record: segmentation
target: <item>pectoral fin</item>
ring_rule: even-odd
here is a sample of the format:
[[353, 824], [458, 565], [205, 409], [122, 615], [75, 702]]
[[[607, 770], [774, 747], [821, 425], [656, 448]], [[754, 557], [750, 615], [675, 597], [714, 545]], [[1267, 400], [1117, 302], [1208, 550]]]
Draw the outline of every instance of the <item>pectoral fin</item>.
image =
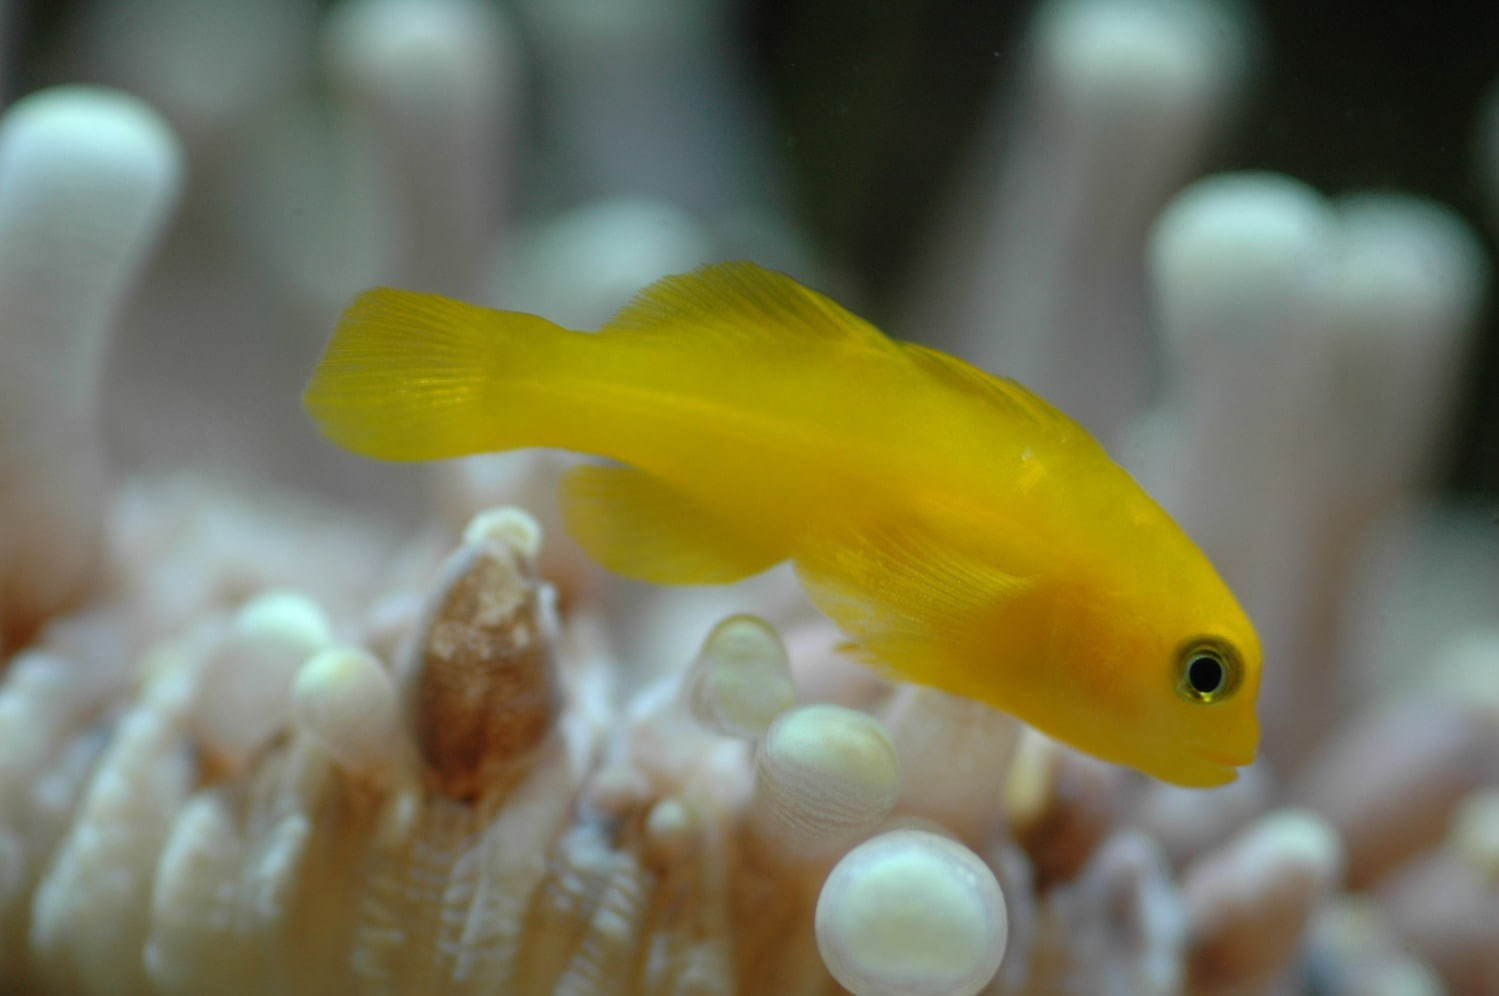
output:
[[566, 522], [571, 533], [590, 555], [608, 569], [628, 577], [657, 584], [719, 584], [732, 582], [767, 569], [787, 557], [775, 543], [744, 534], [743, 530], [651, 474], [628, 467], [589, 465], [571, 469], [564, 482]]
[[815, 605], [834, 620], [851, 639], [854, 653], [889, 677], [937, 686], [966, 695], [973, 678], [961, 672], [991, 648], [970, 646], [975, 636], [983, 631], [986, 619], [998, 616], [1035, 590], [1033, 581], [975, 561], [912, 528], [891, 527], [867, 532], [797, 563], [797, 572]]

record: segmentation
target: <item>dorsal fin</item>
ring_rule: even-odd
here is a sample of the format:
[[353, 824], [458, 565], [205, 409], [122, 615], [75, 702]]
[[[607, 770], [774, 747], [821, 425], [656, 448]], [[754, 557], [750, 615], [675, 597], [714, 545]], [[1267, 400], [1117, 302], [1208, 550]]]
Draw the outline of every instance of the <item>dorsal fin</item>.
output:
[[1075, 421], [1051, 404], [1012, 379], [995, 376], [957, 357], [917, 343], [901, 342], [901, 347], [913, 364], [959, 391], [1002, 409], [1013, 416], [1058, 435], [1082, 434], [1083, 430]]
[[876, 328], [828, 298], [781, 273], [740, 261], [709, 265], [689, 273], [664, 277], [641, 291], [602, 328], [599, 332], [661, 333], [671, 335], [713, 335], [748, 338], [763, 344], [768, 337], [782, 338], [789, 344], [838, 342], [888, 350], [895, 344]]

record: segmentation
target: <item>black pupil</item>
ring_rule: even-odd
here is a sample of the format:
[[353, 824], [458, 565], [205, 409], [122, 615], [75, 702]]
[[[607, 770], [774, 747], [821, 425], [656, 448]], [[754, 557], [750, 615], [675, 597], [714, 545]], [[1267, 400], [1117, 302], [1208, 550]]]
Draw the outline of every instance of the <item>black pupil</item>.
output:
[[1217, 691], [1221, 687], [1224, 672], [1222, 663], [1214, 657], [1203, 655], [1194, 658], [1188, 666], [1187, 677], [1190, 687], [1197, 693], [1206, 695]]

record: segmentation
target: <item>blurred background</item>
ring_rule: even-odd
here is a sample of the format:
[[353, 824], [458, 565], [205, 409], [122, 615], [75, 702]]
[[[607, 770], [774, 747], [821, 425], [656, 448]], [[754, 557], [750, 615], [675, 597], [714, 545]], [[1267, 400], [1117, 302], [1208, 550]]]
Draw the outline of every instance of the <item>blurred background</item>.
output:
[[[320, 441], [297, 396], [339, 311], [358, 290], [379, 283], [439, 291], [592, 329], [655, 277], [723, 258], [754, 258], [828, 292], [899, 337], [931, 342], [1029, 384], [1090, 427], [1207, 548], [1250, 607], [1288, 677], [1309, 658], [1400, 656], [1453, 628], [1491, 618], [1499, 564], [1499, 360], [1488, 280], [1499, 189], [1499, 14], [1490, 4], [1450, 5], [1439, 17], [1401, 5], [1064, 0], [1038, 4], [519, 0], [504, 3], [92, 0], [8, 5], [4, 77], [12, 95], [63, 82], [111, 85], [142, 98], [167, 118], [186, 150], [182, 196], [108, 344], [98, 412], [109, 464], [125, 473], [189, 466], [324, 494], [411, 525], [430, 507], [431, 475], [356, 459]], [[1431, 591], [1436, 576], [1444, 592], [1415, 628], [1349, 622], [1364, 589]], [[1400, 552], [1401, 571], [1367, 553], [1392, 520], [1420, 520], [1436, 494], [1466, 522]], [[1382, 593], [1365, 615], [1386, 619]]]
[[[489, 233], [515, 246], [514, 233], [605, 197], [660, 198], [698, 227], [740, 226], [721, 246], [784, 264], [815, 260], [835, 287], [894, 334], [927, 339], [927, 330], [902, 324], [902, 303], [950, 219], [955, 188], [1005, 152], [1004, 101], [1026, 85], [1025, 37], [1039, 6], [1029, 2], [844, 2], [840, 0], [630, 0], [618, 4], [518, 0], [493, 4], [506, 50], [495, 121], [478, 139], [498, 171], [483, 183]], [[9, 98], [57, 81], [119, 85], [155, 103], [188, 138], [192, 150], [186, 204], [130, 323], [157, 327], [150, 349], [135, 335], [117, 349], [120, 367], [170, 365], [170, 380], [199, 382], [210, 406], [243, 404], [249, 393], [275, 408], [254, 446], [235, 446], [236, 460], [266, 463], [284, 480], [312, 470], [262, 451], [290, 445], [302, 424], [283, 393], [308, 366], [341, 294], [382, 279], [421, 284], [416, 271], [380, 260], [372, 241], [379, 205], [364, 204], [345, 172], [359, 172], [337, 139], [349, 97], [328, 54], [327, 2], [268, 0], [247, 4], [201, 0], [12, 0], [4, 6], [4, 83]], [[1437, 199], [1472, 221], [1492, 216], [1493, 175], [1481, 176], [1481, 110], [1498, 72], [1499, 12], [1490, 3], [1447, 4], [1438, 15], [1417, 6], [1288, 1], [1229, 5], [1232, 40], [1248, 63], [1212, 130], [1174, 179], [1228, 168], [1281, 170], [1326, 193], [1392, 188]], [[1489, 496], [1499, 489], [1499, 366], [1492, 306], [1485, 308], [1458, 383], [1439, 478], [1450, 489]], [[225, 448], [180, 411], [149, 423], [175, 456]], [[223, 287], [212, 317], [174, 323], [151, 321], [156, 308], [194, 308], [184, 297], [209, 295], [202, 278]], [[187, 256], [210, 273], [180, 273], [170, 306], [154, 298]], [[504, 270], [498, 238], [472, 261], [477, 269]], [[119, 439], [126, 462], [149, 456], [143, 440]], [[590, 74], [609, 83], [609, 92], [583, 98]], [[571, 158], [587, 148], [611, 161]]]
[[[1331, 828], [1293, 917], [1265, 899], [1240, 937], [1290, 924], [1254, 972], [1283, 972], [1323, 892], [1339, 886], [1377, 899], [1398, 929], [1367, 965], [1414, 950], [1454, 992], [1499, 992], [1499, 872], [1499, 623], [1499, 324], [1492, 292], [1499, 191], [1499, 5], [1137, 0], [1045, 0], [1035, 3], [664, 0], [52, 0], [0, 0], [0, 104], [61, 84], [96, 84], [140, 97], [145, 106], [54, 94], [13, 106], [0, 129], [0, 510], [0, 635], [15, 644], [104, 590], [91, 566], [106, 547], [128, 597], [104, 631], [119, 674], [135, 680], [134, 652], [277, 585], [304, 588], [343, 631], [394, 645], [381, 596], [412, 594], [475, 511], [514, 500], [538, 515], [565, 609], [594, 599], [616, 628], [622, 709], [648, 676], [681, 669], [726, 613], [754, 609], [782, 628], [803, 661], [808, 619], [785, 572], [718, 594], [634, 589], [583, 564], [558, 527], [550, 465], [481, 457], [435, 467], [376, 465], [318, 439], [298, 396], [340, 311], [359, 290], [380, 283], [443, 293], [594, 329], [651, 280], [720, 259], [752, 258], [826, 292], [895, 336], [932, 343], [1030, 385], [1085, 423], [1205, 548], [1255, 618], [1266, 646], [1262, 762], [1222, 792], [1187, 793], [1112, 771], [1098, 827], [1068, 874], [1114, 824], [1144, 829], [1180, 871], [1281, 806], [1309, 810]], [[238, 530], [277, 490], [314, 495], [349, 532], [279, 510]], [[1303, 991], [1371, 992], [1313, 984], [1341, 948], [1314, 930], [1318, 952], [1295, 970]], [[803, 698], [851, 694], [869, 674], [848, 667]], [[934, 713], [907, 738], [930, 746], [959, 726]], [[210, 489], [130, 487], [184, 469]], [[1262, 879], [1246, 857], [1232, 878], [1250, 892]]]
[[424, 468], [381, 466], [337, 451], [316, 437], [297, 396], [340, 309], [362, 288], [381, 283], [438, 291], [591, 329], [657, 276], [725, 258], [754, 258], [828, 292], [899, 337], [931, 342], [1025, 382], [1089, 426], [1208, 550], [1266, 635], [1268, 755], [1290, 766], [1320, 739], [1328, 715], [1427, 678], [1426, 658], [1459, 633], [1491, 623], [1499, 587], [1499, 357], [1489, 285], [1499, 180], [1499, 10], [1459, 4], [1436, 16], [1407, 7], [1171, 0], [1058, 0], [1037, 4], [525, 0], [507, 2], [94, 0], [8, 5], [4, 78], [13, 96], [62, 82], [107, 85], [140, 97], [164, 116], [185, 151], [179, 203], [118, 316], [104, 356], [96, 413], [108, 465], [123, 474], [193, 466], [257, 490], [268, 481], [413, 526], [430, 510], [436, 477]]

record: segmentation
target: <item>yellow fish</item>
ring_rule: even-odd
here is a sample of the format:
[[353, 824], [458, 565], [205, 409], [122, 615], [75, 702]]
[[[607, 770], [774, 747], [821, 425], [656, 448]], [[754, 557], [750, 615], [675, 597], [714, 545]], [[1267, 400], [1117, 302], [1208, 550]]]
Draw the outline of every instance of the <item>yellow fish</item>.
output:
[[785, 276], [747, 263], [726, 263], [651, 284], [596, 334], [570, 331], [533, 315], [491, 310], [431, 295], [381, 288], [364, 293], [343, 315], [304, 398], [326, 436], [357, 453], [390, 460], [428, 460], [523, 447], [552, 447], [594, 454], [620, 464], [577, 467], [564, 482], [569, 530], [605, 567], [631, 577], [664, 584], [728, 583], [790, 558], [816, 604], [889, 674], [992, 704], [1081, 749], [1181, 785], [1210, 786], [1229, 782], [1255, 755], [1261, 651], [1253, 626], [1203, 553], [1078, 424], [1023, 387], [928, 347], [895, 341], [832, 301]]

